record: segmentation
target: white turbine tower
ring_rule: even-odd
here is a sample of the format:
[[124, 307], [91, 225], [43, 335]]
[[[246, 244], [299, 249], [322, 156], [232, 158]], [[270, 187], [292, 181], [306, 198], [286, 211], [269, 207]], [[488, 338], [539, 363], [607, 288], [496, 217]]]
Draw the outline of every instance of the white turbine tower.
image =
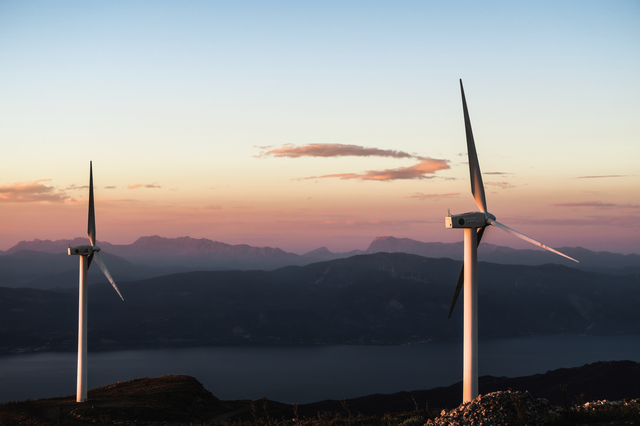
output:
[[524, 240], [576, 262], [578, 261], [496, 221], [496, 217], [487, 211], [487, 207], [482, 178], [479, 165], [463, 88], [461, 79], [460, 82], [469, 162], [471, 189], [472, 193], [480, 212], [473, 212], [456, 215], [450, 215], [444, 219], [446, 228], [464, 228], [464, 265], [459, 277], [449, 314], [450, 318], [463, 284], [464, 288], [463, 385], [463, 402], [471, 401], [478, 396], [478, 351], [477, 306], [477, 249], [486, 227], [490, 225], [499, 228]]
[[100, 248], [96, 246], [96, 235], [94, 203], [92, 169], [92, 164], [90, 161], [89, 203], [88, 226], [88, 234], [91, 244], [82, 246], [72, 247], [68, 249], [68, 255], [77, 255], [80, 257], [79, 276], [79, 301], [78, 346], [77, 385], [77, 402], [87, 402], [87, 316], [88, 300], [87, 283], [88, 269], [93, 259], [94, 260], [110, 282], [122, 300], [124, 300], [108, 270], [99, 255]]

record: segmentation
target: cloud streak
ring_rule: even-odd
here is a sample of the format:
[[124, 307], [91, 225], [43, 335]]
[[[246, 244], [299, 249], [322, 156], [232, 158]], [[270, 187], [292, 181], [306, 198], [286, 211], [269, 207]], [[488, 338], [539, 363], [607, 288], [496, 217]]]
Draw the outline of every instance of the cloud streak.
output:
[[372, 170], [361, 173], [342, 173], [307, 177], [302, 179], [337, 178], [345, 180], [354, 179], [378, 181], [408, 180], [411, 179], [431, 179], [436, 176], [428, 176], [435, 174], [437, 171], [449, 169], [448, 160], [443, 160], [426, 158], [421, 160], [420, 163], [413, 166], [381, 170]]
[[590, 216], [584, 219], [549, 219], [509, 218], [505, 220], [505, 223], [523, 225], [521, 224], [534, 225], [561, 226], [567, 227], [578, 226], [610, 226], [626, 228], [637, 228], [639, 216], [635, 215], [611, 215], [607, 216]]
[[640, 205], [636, 205], [626, 204], [623, 205], [614, 203], [604, 203], [600, 201], [585, 201], [587, 202], [567, 203], [563, 203], [551, 204], [552, 206], [559, 207], [584, 207], [607, 208], [617, 208], [636, 209], [640, 209]]
[[497, 187], [501, 189], [508, 189], [516, 187], [516, 185], [513, 185], [507, 182], [501, 181], [503, 182], [489, 182], [485, 183], [486, 186], [490, 186]]
[[436, 201], [443, 198], [448, 198], [455, 197], [459, 195], [459, 193], [434, 194], [429, 194], [417, 193], [415, 194], [410, 196], [406, 198], [409, 198], [423, 200], [432, 200]]
[[38, 180], [31, 182], [23, 182], [5, 185], [0, 186], [0, 203], [29, 203], [27, 202], [39, 203], [43, 202], [50, 203], [62, 203], [71, 198], [63, 192], [65, 191], [58, 191], [52, 186], [47, 186], [38, 182], [49, 181], [49, 178], [44, 180]]
[[312, 144], [297, 146], [291, 144], [287, 144], [280, 148], [271, 149], [260, 153], [257, 157], [261, 158], [269, 156], [290, 158], [311, 157], [342, 157], [347, 156], [370, 157], [368, 156], [399, 158], [411, 158], [422, 159], [424, 158], [406, 152], [395, 150], [386, 150], [375, 148], [369, 148], [357, 145], [341, 144]]
[[89, 187], [88, 185], [78, 186], [74, 185], [76, 184], [71, 184], [70, 186], [65, 189], [66, 190], [73, 190], [88, 189]]
[[158, 182], [154, 182], [151, 184], [142, 184], [138, 183], [130, 185], [127, 186], [128, 189], [147, 188], [161, 188], [161, 186], [156, 183]]
[[627, 175], [597, 175], [593, 176], [583, 176], [575, 178], [577, 179], [583, 179], [602, 178], [612, 178], [623, 177], [627, 177]]
[[390, 220], [325, 220], [317, 223], [317, 226], [322, 227], [343, 229], [366, 228], [395, 227], [405, 227], [416, 224], [434, 223], [434, 221], [424, 220], [396, 220], [398, 221]]

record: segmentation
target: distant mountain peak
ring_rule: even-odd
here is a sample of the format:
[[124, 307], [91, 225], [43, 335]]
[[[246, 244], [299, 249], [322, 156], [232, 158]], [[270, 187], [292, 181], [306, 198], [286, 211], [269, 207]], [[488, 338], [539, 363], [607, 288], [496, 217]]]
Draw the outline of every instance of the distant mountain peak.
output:
[[24, 250], [51, 253], [57, 253], [66, 252], [66, 247], [89, 244], [89, 238], [76, 237], [75, 239], [64, 239], [52, 241], [48, 239], [42, 240], [37, 238], [31, 241], [21, 241], [9, 249], [4, 253], [9, 254]]
[[323, 246], [321, 247], [306, 253], [302, 255], [304, 256], [308, 256], [312, 257], [316, 256], [324, 256], [333, 254], [327, 247]]
[[[350, 257], [361, 254], [372, 254], [381, 252], [414, 254], [425, 257], [463, 260], [463, 243], [422, 242], [408, 238], [399, 238], [392, 236], [376, 236], [366, 250], [354, 250], [347, 252], [334, 253], [324, 246], [306, 253], [302, 256], [271, 247], [257, 247], [245, 244], [232, 245], [203, 238], [194, 238], [187, 236], [170, 238], [152, 235], [139, 237], [134, 243], [114, 245], [100, 239], [97, 244], [106, 252], [126, 259], [132, 262], [164, 267], [170, 265], [199, 269], [225, 268], [234, 269], [271, 269], [283, 266], [300, 265], [318, 261]], [[563, 247], [562, 251], [582, 261], [578, 269], [591, 270], [611, 273], [618, 270], [626, 274], [637, 273], [640, 269], [640, 255], [636, 254], [625, 255], [601, 251], [597, 253], [581, 247]], [[546, 251], [535, 249], [527, 249], [523, 250], [483, 243], [478, 252], [480, 261], [504, 264], [539, 265], [547, 263], [561, 264], [576, 267], [573, 263]], [[35, 239], [31, 241], [22, 241], [4, 252], [0, 251], [0, 255], [5, 256], [21, 251], [32, 251], [50, 253], [67, 253], [67, 247], [89, 244], [89, 239], [79, 237], [74, 239], [49, 240]]]

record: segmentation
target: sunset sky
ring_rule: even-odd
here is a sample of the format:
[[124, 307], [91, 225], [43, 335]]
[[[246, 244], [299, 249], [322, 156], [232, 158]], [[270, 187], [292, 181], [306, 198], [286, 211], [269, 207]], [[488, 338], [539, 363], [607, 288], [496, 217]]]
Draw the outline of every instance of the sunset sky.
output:
[[[553, 247], [573, 246], [624, 253], [640, 253], [640, 3], [636, 1], [345, 1], [133, 1], [4, 1], [0, 4], [0, 251], [23, 240], [86, 237], [89, 160], [93, 160], [98, 240], [127, 245], [142, 236], [206, 238], [232, 244], [278, 247], [298, 254], [326, 245], [332, 252], [366, 248], [373, 237], [390, 235], [425, 241], [461, 242], [463, 232], [443, 228], [446, 214], [478, 210], [470, 193], [459, 79], [463, 80], [490, 210], [499, 221]], [[519, 248], [534, 247], [493, 228], [482, 241]]]

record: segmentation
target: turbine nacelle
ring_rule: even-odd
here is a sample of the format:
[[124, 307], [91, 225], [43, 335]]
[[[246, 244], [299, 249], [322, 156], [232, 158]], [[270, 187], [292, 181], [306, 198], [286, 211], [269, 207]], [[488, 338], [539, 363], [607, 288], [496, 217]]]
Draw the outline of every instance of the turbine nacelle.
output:
[[70, 247], [68, 249], [68, 255], [90, 255], [95, 252], [99, 252], [101, 250], [98, 246], [86, 245], [82, 245], [84, 246]]
[[495, 216], [489, 213], [479, 212], [470, 212], [456, 215], [450, 215], [445, 218], [445, 226], [447, 229], [454, 228], [479, 228], [487, 226], [491, 224], [491, 220], [495, 221], [496, 220]]

